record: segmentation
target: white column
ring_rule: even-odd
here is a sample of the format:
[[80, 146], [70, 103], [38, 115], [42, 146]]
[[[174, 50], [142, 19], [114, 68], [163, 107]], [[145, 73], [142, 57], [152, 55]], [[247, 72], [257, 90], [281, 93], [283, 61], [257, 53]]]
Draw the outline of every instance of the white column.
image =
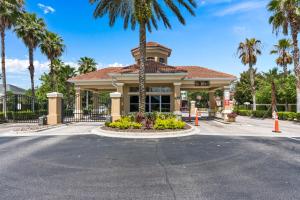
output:
[[110, 93], [111, 101], [111, 114], [112, 120], [113, 122], [120, 119], [121, 117], [121, 97], [122, 97], [121, 93], [117, 92], [113, 92], [115, 93]]

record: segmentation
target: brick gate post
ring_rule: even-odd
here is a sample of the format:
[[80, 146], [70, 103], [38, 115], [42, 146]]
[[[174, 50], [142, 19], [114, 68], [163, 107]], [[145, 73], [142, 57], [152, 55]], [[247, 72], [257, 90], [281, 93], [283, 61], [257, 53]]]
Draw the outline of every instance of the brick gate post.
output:
[[54, 125], [61, 124], [62, 122], [62, 102], [63, 94], [55, 92], [51, 93], [49, 93], [47, 94], [48, 102], [48, 110], [47, 123], [50, 125]]

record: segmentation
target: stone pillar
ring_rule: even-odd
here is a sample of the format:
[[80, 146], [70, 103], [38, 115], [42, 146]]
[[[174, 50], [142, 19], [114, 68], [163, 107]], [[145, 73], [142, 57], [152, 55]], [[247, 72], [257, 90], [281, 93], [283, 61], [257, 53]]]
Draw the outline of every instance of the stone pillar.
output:
[[121, 99], [119, 100], [121, 100], [120, 104], [121, 108], [121, 115], [123, 114], [124, 116], [124, 83], [116, 83], [117, 88], [117, 92], [121, 94]]
[[177, 116], [181, 116], [182, 112], [181, 114], [181, 84], [179, 81], [178, 83], [174, 83], [174, 114], [179, 115]]
[[122, 97], [121, 93], [117, 92], [113, 92], [115, 93], [110, 93], [111, 101], [111, 112], [112, 122], [113, 122], [120, 119], [121, 117], [121, 97]]
[[75, 119], [79, 119], [82, 118], [83, 114], [82, 105], [81, 92], [80, 88], [75, 88], [75, 106], [74, 115]]
[[190, 113], [191, 117], [195, 117], [196, 115], [196, 101], [190, 101]]
[[228, 114], [233, 112], [232, 107], [230, 105], [230, 87], [228, 86], [226, 87], [224, 87], [224, 91], [223, 104], [223, 113], [222, 111], [223, 118], [225, 121], [228, 120], [227, 114], [228, 116]]
[[48, 110], [47, 123], [50, 125], [54, 125], [61, 124], [62, 122], [62, 100], [63, 96], [61, 93], [53, 92], [54, 93], [49, 93], [47, 94], [48, 102]]
[[99, 93], [97, 92], [93, 92], [93, 112], [98, 114], [99, 112]]

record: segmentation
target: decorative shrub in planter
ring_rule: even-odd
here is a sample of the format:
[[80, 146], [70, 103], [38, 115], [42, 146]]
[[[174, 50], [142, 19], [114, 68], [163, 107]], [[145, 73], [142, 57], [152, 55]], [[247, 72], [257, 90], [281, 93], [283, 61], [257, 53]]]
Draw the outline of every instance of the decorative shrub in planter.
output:
[[133, 115], [123, 116], [121, 119], [114, 122], [107, 122], [105, 123], [105, 127], [112, 129], [121, 130], [134, 131], [137, 129], [142, 129], [145, 131], [154, 131], [171, 130], [175, 130], [184, 129], [187, 127], [185, 122], [181, 121], [183, 120], [178, 120], [175, 115], [171, 114], [153, 113], [148, 113], [144, 115], [140, 113], [135, 114], [137, 115]]
[[235, 122], [236, 120], [237, 114], [234, 112], [227, 114], [227, 119], [228, 117], [227, 121], [230, 122]]

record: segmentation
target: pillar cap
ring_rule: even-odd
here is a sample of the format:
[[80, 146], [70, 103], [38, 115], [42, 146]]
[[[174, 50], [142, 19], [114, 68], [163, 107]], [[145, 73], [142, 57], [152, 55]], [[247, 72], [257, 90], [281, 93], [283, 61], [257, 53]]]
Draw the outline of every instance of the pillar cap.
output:
[[50, 98], [55, 98], [56, 97], [63, 98], [63, 94], [61, 93], [55, 92], [51, 92], [53, 93], [47, 93], [47, 97]]
[[183, 84], [180, 82], [174, 82], [173, 85], [176, 86], [181, 86]]
[[112, 92], [114, 93], [110, 93], [110, 97], [113, 98], [121, 98], [122, 94], [118, 92]]

